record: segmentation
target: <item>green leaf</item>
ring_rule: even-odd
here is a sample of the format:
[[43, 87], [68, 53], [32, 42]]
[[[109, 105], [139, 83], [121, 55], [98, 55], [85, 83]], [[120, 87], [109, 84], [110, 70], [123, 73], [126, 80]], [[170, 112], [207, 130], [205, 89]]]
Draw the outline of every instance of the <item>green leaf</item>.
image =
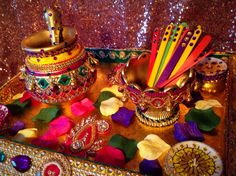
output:
[[137, 144], [136, 140], [126, 138], [118, 134], [116, 134], [112, 136], [109, 142], [109, 145], [119, 149], [123, 151], [125, 155], [126, 159], [126, 161], [128, 161], [132, 159], [135, 155], [137, 150]]
[[97, 100], [94, 104], [95, 107], [98, 108], [100, 107], [102, 101], [104, 101], [111, 98], [112, 97], [116, 97], [115, 94], [109, 91], [105, 91], [101, 92]]
[[57, 107], [53, 107], [49, 108], [45, 108], [41, 109], [39, 113], [31, 119], [33, 120], [31, 121], [35, 122], [36, 120], [40, 120], [46, 123], [48, 123], [57, 117], [59, 114], [60, 109]]
[[220, 117], [216, 115], [212, 109], [211, 108], [206, 110], [197, 110], [199, 109], [192, 108], [188, 113], [185, 117], [185, 121], [193, 121], [197, 123], [199, 129], [203, 130], [204, 131], [210, 131], [214, 129], [220, 122]]

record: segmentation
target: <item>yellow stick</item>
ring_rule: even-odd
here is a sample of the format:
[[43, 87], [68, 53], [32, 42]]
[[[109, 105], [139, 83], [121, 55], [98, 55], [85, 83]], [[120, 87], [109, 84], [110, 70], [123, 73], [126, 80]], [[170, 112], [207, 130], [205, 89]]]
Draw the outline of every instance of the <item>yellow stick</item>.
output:
[[192, 36], [190, 41], [184, 51], [182, 55], [177, 63], [170, 76], [171, 77], [175, 75], [180, 68], [184, 63], [190, 54], [197, 42], [202, 32], [201, 26], [198, 26], [196, 30], [194, 32], [193, 36]]
[[155, 62], [151, 72], [151, 74], [148, 81], [148, 85], [149, 87], [153, 87], [154, 85], [156, 74], [158, 73], [158, 69], [160, 65], [161, 61], [162, 58], [168, 41], [171, 34], [172, 28], [173, 28], [173, 24], [169, 24], [171, 25], [168, 25], [166, 29], [160, 46], [159, 49], [157, 56], [155, 60]]
[[158, 80], [163, 71], [170, 59], [177, 44], [181, 36], [182, 32], [184, 28], [185, 27], [187, 26], [186, 23], [183, 23], [179, 25], [175, 35], [172, 42], [169, 50], [164, 63], [157, 78], [155, 79]]

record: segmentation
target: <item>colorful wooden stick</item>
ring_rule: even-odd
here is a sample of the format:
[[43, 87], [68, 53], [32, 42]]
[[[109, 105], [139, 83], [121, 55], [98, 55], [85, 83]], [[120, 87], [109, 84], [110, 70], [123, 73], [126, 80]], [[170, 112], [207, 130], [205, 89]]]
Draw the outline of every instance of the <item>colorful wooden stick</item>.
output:
[[184, 64], [174, 76], [167, 80], [161, 83], [158, 83], [157, 86], [159, 88], [161, 88], [165, 86], [176, 79], [183, 74], [183, 73], [191, 68], [198, 63], [203, 59], [214, 52], [211, 51], [209, 52], [204, 55], [205, 56], [199, 57], [199, 56], [208, 45], [212, 39], [213, 38], [209, 35], [207, 35], [203, 37], [203, 38], [187, 59]]
[[171, 36], [169, 42], [168, 40], [167, 48], [169, 47], [168, 51], [167, 49], [166, 49], [162, 60], [159, 68], [157, 78], [155, 79], [158, 79], [162, 73], [164, 69], [168, 63], [178, 42], [181, 36], [182, 32], [185, 26], [186, 28], [187, 26], [187, 24], [186, 23], [182, 23], [178, 26], [175, 26], [177, 27], [173, 30], [173, 34]]
[[147, 80], [147, 84], [149, 87], [153, 87], [156, 75], [157, 75], [158, 69], [160, 65], [161, 60], [163, 56], [167, 43], [171, 34], [171, 31], [173, 27], [173, 24], [169, 24], [171, 25], [168, 25], [166, 29], [160, 46], [159, 49], [157, 56], [155, 60], [154, 66], [153, 66], [148, 82]]
[[156, 28], [154, 31], [152, 41], [152, 45], [150, 58], [149, 62], [148, 73], [146, 81], [146, 85], [148, 81], [151, 73], [151, 71], [153, 68], [153, 66], [155, 62], [157, 52], [158, 46], [159, 41], [160, 29]]
[[166, 67], [160, 77], [157, 81], [157, 84], [154, 85], [156, 86], [156, 85], [161, 83], [168, 79], [175, 66], [183, 53], [189, 42], [191, 37], [193, 34], [192, 32], [188, 31], [182, 38], [182, 39], [178, 47], [172, 56]]
[[184, 63], [190, 54], [197, 42], [202, 33], [202, 31], [201, 26], [198, 26], [196, 30], [195, 30], [193, 35], [189, 43], [188, 44], [188, 45], [184, 51], [181, 57], [177, 63], [170, 76], [171, 77], [175, 75], [176, 73]]

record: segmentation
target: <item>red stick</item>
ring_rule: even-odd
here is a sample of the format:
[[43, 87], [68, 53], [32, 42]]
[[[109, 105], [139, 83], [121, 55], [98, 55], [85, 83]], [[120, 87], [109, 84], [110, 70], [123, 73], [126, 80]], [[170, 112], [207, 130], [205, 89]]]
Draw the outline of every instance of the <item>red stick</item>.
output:
[[153, 66], [154, 65], [157, 53], [158, 43], [159, 41], [160, 29], [156, 28], [154, 31], [152, 41], [151, 53], [149, 62], [148, 73], [146, 81], [146, 85], [147, 83], [147, 82], [149, 79]]

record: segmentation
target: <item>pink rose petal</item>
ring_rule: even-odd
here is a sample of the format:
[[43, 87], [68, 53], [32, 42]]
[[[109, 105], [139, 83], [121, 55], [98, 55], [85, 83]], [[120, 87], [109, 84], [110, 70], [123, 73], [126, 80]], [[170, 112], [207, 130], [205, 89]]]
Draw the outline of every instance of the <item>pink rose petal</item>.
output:
[[50, 132], [46, 132], [45, 134], [40, 137], [33, 140], [32, 141], [31, 143], [34, 145], [45, 148], [56, 149], [59, 144], [59, 142], [57, 138], [58, 137], [56, 137], [52, 134]]
[[73, 129], [74, 124], [68, 117], [64, 116], [61, 116], [57, 118], [50, 122], [48, 131], [49, 133], [54, 135], [54, 136], [58, 137], [67, 133], [71, 130], [72, 127]]
[[18, 100], [22, 103], [32, 98], [32, 97], [29, 92], [25, 91], [27, 92], [24, 92], [23, 96]]
[[93, 102], [87, 98], [84, 99], [79, 102], [76, 102], [71, 105], [71, 111], [74, 115], [78, 116], [82, 116], [93, 111], [96, 108], [93, 106]]

